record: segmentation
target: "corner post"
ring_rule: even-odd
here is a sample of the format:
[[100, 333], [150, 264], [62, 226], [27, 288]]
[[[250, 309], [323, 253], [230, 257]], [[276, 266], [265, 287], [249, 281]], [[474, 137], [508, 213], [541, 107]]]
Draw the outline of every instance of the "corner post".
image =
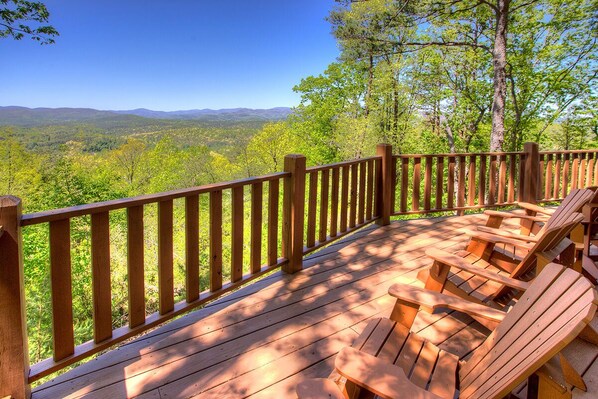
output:
[[379, 217], [375, 222], [380, 226], [390, 225], [390, 216], [392, 213], [391, 205], [392, 205], [393, 186], [392, 165], [393, 160], [392, 155], [392, 146], [389, 144], [377, 144], [377, 155], [382, 157], [381, 164], [381, 170], [378, 171], [378, 197], [378, 204], [377, 208], [380, 212]]
[[539, 167], [539, 147], [537, 143], [531, 142], [524, 143], [525, 163], [523, 181], [523, 201], [535, 204], [537, 202], [539, 186], [539, 181], [538, 177], [540, 172]]
[[284, 162], [284, 171], [290, 173], [289, 177], [285, 178], [284, 183], [283, 209], [282, 256], [288, 259], [288, 263], [282, 266], [282, 270], [287, 273], [293, 273], [302, 270], [303, 250], [304, 222], [305, 194], [306, 160], [305, 156], [298, 154], [285, 155]]
[[0, 267], [0, 397], [26, 398], [30, 397], [30, 387], [28, 383], [29, 362], [25, 310], [21, 227], [20, 224], [22, 212], [21, 199], [11, 196], [2, 196], [0, 200]]

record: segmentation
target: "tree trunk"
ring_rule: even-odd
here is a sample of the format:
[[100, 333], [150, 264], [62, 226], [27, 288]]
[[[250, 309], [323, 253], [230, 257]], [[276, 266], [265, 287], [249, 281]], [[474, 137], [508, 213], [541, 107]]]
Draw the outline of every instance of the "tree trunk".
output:
[[493, 104], [492, 109], [492, 129], [490, 147], [491, 152], [503, 151], [503, 146], [505, 129], [504, 125], [506, 90], [506, 68], [507, 62], [506, 57], [507, 35], [507, 29], [510, 0], [497, 0], [496, 5], [496, 28], [493, 55], [494, 80], [493, 84], [494, 88]]
[[374, 62], [373, 55], [370, 50], [369, 58], [368, 73], [368, 79], [365, 98], [365, 102], [364, 113], [365, 117], [368, 117], [369, 113], [369, 107], [371, 95], [372, 86], [373, 82], [373, 74]]

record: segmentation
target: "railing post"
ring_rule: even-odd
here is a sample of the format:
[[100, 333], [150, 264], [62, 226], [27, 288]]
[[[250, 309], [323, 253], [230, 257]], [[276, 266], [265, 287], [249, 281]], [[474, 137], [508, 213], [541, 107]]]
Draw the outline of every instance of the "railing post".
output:
[[293, 273], [302, 270], [303, 250], [304, 222], [305, 194], [306, 162], [305, 156], [298, 154], [291, 154], [284, 157], [284, 171], [292, 174], [284, 180], [283, 214], [282, 257], [289, 259], [288, 263], [282, 266], [282, 270], [287, 273]]
[[392, 205], [393, 186], [392, 165], [393, 160], [392, 155], [392, 146], [389, 144], [377, 144], [377, 155], [382, 157], [381, 164], [381, 168], [378, 172], [378, 208], [380, 215], [376, 222], [378, 225], [383, 226], [390, 224], [390, 216], [392, 213], [391, 205]]
[[30, 387], [28, 383], [29, 365], [25, 312], [23, 264], [22, 259], [22, 242], [20, 222], [22, 212], [20, 199], [12, 196], [2, 196], [0, 200], [0, 348], [0, 397], [26, 398], [30, 397]]
[[537, 203], [539, 185], [538, 182], [538, 177], [540, 172], [539, 167], [539, 147], [537, 143], [531, 142], [524, 143], [525, 163], [523, 181], [523, 194], [522, 199], [524, 202]]

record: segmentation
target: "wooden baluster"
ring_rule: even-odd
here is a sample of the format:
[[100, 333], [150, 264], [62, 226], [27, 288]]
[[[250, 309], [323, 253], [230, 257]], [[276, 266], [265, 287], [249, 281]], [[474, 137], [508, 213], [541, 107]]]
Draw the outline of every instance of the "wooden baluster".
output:
[[478, 203], [478, 205], [486, 205], [486, 155], [480, 155], [480, 161], [479, 180]]
[[[458, 207], [464, 207], [465, 203], [465, 170], [466, 156], [459, 156], [458, 171], [458, 181], [457, 204]], [[462, 214], [462, 211], [459, 213]]]
[[427, 155], [425, 158], [425, 164], [424, 187], [424, 210], [429, 211], [431, 208], [431, 193], [432, 189], [431, 185], [432, 179], [432, 161], [433, 159], [431, 155]]
[[413, 175], [412, 196], [412, 205], [411, 210], [418, 211], [420, 206], [420, 194], [421, 172], [421, 157], [417, 156], [419, 157], [414, 157]]
[[168, 313], [174, 309], [174, 288], [173, 265], [173, 200], [166, 200], [158, 203], [158, 270], [159, 292], [159, 311], [161, 315]]
[[476, 155], [470, 155], [469, 160], [470, 160], [469, 164], [468, 179], [468, 206], [475, 206], [476, 184]]
[[499, 177], [498, 198], [498, 202], [502, 204], [505, 202], [506, 182], [506, 177], [507, 167], [506, 158], [505, 154], [500, 156]]
[[390, 215], [395, 213], [397, 199], [396, 198], [396, 191], [398, 179], [397, 176], [397, 158], [391, 155], [391, 176], [390, 180], [391, 184], [390, 192], [388, 195], [390, 196], [389, 219], [390, 221]]
[[309, 172], [309, 190], [308, 203], [307, 226], [307, 236], [306, 245], [309, 249], [315, 245], [316, 224], [317, 200], [318, 172]]
[[539, 154], [539, 170], [537, 182], [537, 198], [538, 200], [544, 198], [543, 193], [544, 192], [543, 188], [545, 184], [544, 180], [545, 176], [545, 166], [546, 164], [545, 159], [545, 155], [543, 154]]
[[586, 175], [584, 187], [589, 187], [593, 185], [592, 183], [593, 179], [593, 172], [595, 159], [594, 158], [594, 153], [588, 153], [588, 161]]
[[587, 166], [587, 153], [583, 153], [585, 154], [580, 154], [581, 159], [580, 162], [580, 167], [578, 177], [578, 187], [580, 188], [584, 188], [585, 186], [584, 184], [585, 178], [587, 174], [586, 170]]
[[210, 275], [210, 291], [213, 292], [220, 290], [222, 287], [222, 191], [210, 191]]
[[340, 168], [336, 167], [332, 169], [332, 176], [331, 199], [331, 204], [330, 227], [330, 237], [336, 237], [338, 230], [338, 206], [339, 192], [339, 188]]
[[448, 161], [449, 159], [448, 170], [448, 178], [447, 189], [448, 199], [447, 208], [450, 209], [454, 208], [454, 190], [455, 168], [455, 156], [449, 156]]
[[27, 350], [27, 326], [25, 314], [25, 304], [24, 272], [22, 254], [23, 249], [21, 227], [22, 206], [19, 198], [11, 196], [2, 196], [0, 200], [0, 225], [3, 229], [0, 239], [0, 349], [0, 397], [26, 398], [30, 396], [30, 387], [28, 382], [29, 370], [29, 358]]
[[74, 350], [73, 311], [72, 310], [72, 287], [70, 241], [70, 219], [56, 220], [49, 223], [50, 240], [50, 270], [51, 280], [53, 333], [54, 361], [61, 360], [73, 354]]
[[596, 161], [595, 159], [593, 174], [594, 178], [592, 186], [598, 186], [598, 153], [594, 153], [596, 154]]
[[373, 208], [373, 196], [374, 166], [374, 160], [367, 160], [367, 187], [366, 192], [367, 190], [366, 197], [366, 220], [368, 221], [372, 219], [373, 213], [372, 214]]
[[127, 208], [127, 255], [128, 287], [129, 291], [128, 298], [129, 328], [133, 328], [145, 323], [145, 297], [144, 274], [144, 232], [143, 205]]
[[564, 199], [567, 195], [569, 191], [569, 174], [570, 168], [569, 155], [570, 154], [567, 153], [563, 154], [563, 166], [561, 190], [561, 198], [563, 198]]
[[357, 193], [358, 171], [358, 164], [352, 164], [350, 170], [351, 168], [350, 177], [350, 201], [349, 224], [349, 228], [354, 228], [356, 224], [357, 212]]
[[349, 192], [349, 173], [350, 169], [349, 166], [343, 166], [342, 169], [341, 192], [340, 207], [340, 225], [339, 229], [341, 233], [347, 231], [347, 216], [348, 212]]
[[250, 269], [253, 274], [260, 272], [262, 267], [262, 226], [263, 222], [262, 218], [263, 214], [263, 182], [257, 182], [251, 185], [251, 229], [250, 252]]
[[489, 184], [489, 189], [488, 204], [493, 206], [496, 202], [495, 197], [496, 199], [497, 183], [497, 158], [495, 155], [491, 155], [490, 158]]
[[444, 157], [438, 156], [436, 160], [437, 164], [436, 165], [436, 194], [435, 209], [442, 209], [443, 198], [444, 178]]
[[512, 204], [515, 200], [515, 180], [516, 154], [509, 154], [509, 172], [508, 185], [507, 202]]
[[573, 152], [572, 156], [573, 160], [572, 160], [571, 181], [571, 190], [579, 188], [578, 184], [579, 166], [579, 154]]
[[[231, 242], [231, 282], [236, 282], [241, 280], [243, 275], [243, 259], [244, 217], [244, 187], [242, 186], [232, 187], [231, 203], [232, 207]], [[253, 206], [253, 201], [251, 205]]]
[[550, 199], [552, 196], [553, 171], [553, 154], [548, 154], [547, 157], [546, 163], [545, 182], [544, 195], [544, 199]]
[[319, 226], [319, 242], [322, 243], [327, 240], [328, 211], [329, 193], [329, 169], [324, 169], [326, 170], [322, 170], [321, 177], [320, 209]]
[[278, 233], [279, 211], [279, 179], [269, 181], [268, 185], [269, 187], [268, 210], [268, 265], [272, 266], [276, 264], [278, 259]]
[[110, 245], [109, 212], [102, 212], [91, 215], [91, 241], [92, 275], [93, 311], [94, 327], [94, 342], [98, 343], [112, 337], [111, 289], [110, 276]]
[[374, 159], [373, 192], [373, 218], [378, 218], [378, 219], [382, 216], [381, 213], [382, 212], [381, 207], [382, 183], [382, 159]]
[[552, 198], [556, 199], [560, 198], [560, 183], [562, 179], [561, 174], [562, 174], [561, 163], [561, 154], [556, 154], [555, 169], [553, 188], [553, 194]]
[[195, 196], [185, 197], [185, 242], [186, 264], [185, 282], [186, 290], [186, 301], [189, 303], [199, 299], [200, 288], [199, 273], [199, 198], [196, 194]]
[[408, 185], [409, 179], [409, 158], [405, 157], [401, 157], [401, 190], [400, 211], [404, 213], [407, 211]]
[[364, 223], [365, 217], [365, 205], [366, 183], [366, 162], [361, 162], [359, 165], [359, 173], [358, 196], [358, 208], [357, 223], [360, 225]]

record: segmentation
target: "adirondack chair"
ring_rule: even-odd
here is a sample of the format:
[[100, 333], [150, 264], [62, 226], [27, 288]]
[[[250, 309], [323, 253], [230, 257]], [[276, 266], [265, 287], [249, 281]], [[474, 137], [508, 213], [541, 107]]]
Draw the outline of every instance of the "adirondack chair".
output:
[[[436, 292], [448, 291], [460, 297], [479, 303], [492, 301], [502, 307], [519, 291], [525, 290], [534, 276], [537, 268], [541, 269], [545, 264], [555, 261], [558, 256], [561, 263], [567, 266], [573, 266], [575, 247], [566, 237], [583, 219], [582, 214], [574, 213], [551, 224], [535, 243], [525, 243], [503, 237], [493, 238], [495, 243], [506, 242], [522, 247], [527, 251], [526, 256], [520, 260], [507, 257], [502, 253], [483, 246], [483, 250], [463, 251], [453, 254], [434, 248], [428, 249], [425, 254], [434, 260], [425, 281], [425, 288]], [[504, 278], [517, 279], [515, 283]], [[485, 320], [477, 320], [484, 324]]]
[[[528, 236], [532, 233], [536, 236], [541, 235], [550, 224], [559, 220], [560, 217], [566, 217], [574, 212], [581, 212], [583, 206], [592, 200], [598, 193], [595, 189], [573, 189], [563, 200], [559, 206], [555, 209], [544, 208], [537, 205], [519, 201], [518, 206], [524, 209], [517, 211], [501, 211], [487, 210], [483, 213], [488, 216], [485, 226], [478, 227], [478, 230], [497, 234], [502, 234], [512, 238], [524, 238], [521, 236]], [[519, 234], [507, 232], [499, 229], [505, 219], [521, 219], [521, 225]]]
[[[565, 219], [574, 213], [581, 213], [584, 206], [598, 196], [598, 191], [595, 192], [590, 189], [573, 189], [557, 208], [553, 210], [542, 208], [532, 204], [520, 203], [528, 210], [526, 214], [488, 210], [483, 212], [489, 216], [487, 221], [486, 226], [479, 226], [475, 229], [478, 233], [469, 232], [472, 237], [468, 245], [467, 250], [471, 252], [475, 250], [482, 251], [495, 245], [492, 240], [492, 235], [496, 235], [510, 239], [519, 240], [525, 242], [537, 242], [550, 226], [561, 223]], [[534, 229], [521, 229], [519, 234], [506, 230], [500, 228], [503, 220], [510, 218], [521, 218], [528, 221], [532, 220], [544, 222], [540, 228], [537, 222]], [[582, 248], [584, 234], [583, 228], [580, 224], [571, 232], [571, 239]], [[543, 216], [541, 219], [536, 216], [541, 211]], [[535, 235], [529, 235], [532, 230]]]
[[[297, 386], [298, 397], [302, 399], [358, 397], [362, 388], [386, 399], [414, 398], [437, 399], [453, 399], [456, 394], [463, 399], [503, 398], [556, 355], [583, 331], [596, 312], [598, 301], [598, 294], [589, 281], [573, 270], [551, 262], [526, 290], [520, 301], [507, 313], [453, 297], [402, 284], [393, 285], [388, 292], [397, 298], [397, 306], [404, 310], [395, 313], [405, 316], [394, 321], [384, 318], [372, 320], [350, 348], [344, 348], [335, 359], [335, 371], [346, 379], [344, 386], [342, 379], [319, 379], [304, 381]], [[497, 327], [466, 361], [459, 361], [458, 357], [437, 347], [409, 331], [414, 315], [421, 306], [427, 310], [437, 306], [448, 307], [500, 321]], [[552, 397], [547, 385], [528, 384], [528, 399]], [[339, 385], [344, 389], [342, 394]]]

